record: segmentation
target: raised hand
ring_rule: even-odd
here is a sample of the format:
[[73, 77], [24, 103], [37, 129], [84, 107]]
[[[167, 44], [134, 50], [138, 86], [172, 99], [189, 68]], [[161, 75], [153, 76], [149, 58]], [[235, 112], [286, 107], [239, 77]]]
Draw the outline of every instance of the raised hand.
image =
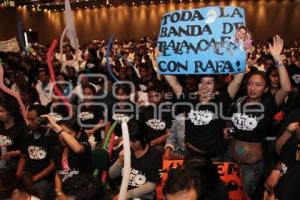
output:
[[279, 35], [275, 35], [277, 36], [273, 37], [273, 44], [269, 44], [269, 46], [270, 52], [275, 61], [277, 62], [281, 60], [281, 53], [283, 49], [284, 43], [284, 42], [280, 37]]

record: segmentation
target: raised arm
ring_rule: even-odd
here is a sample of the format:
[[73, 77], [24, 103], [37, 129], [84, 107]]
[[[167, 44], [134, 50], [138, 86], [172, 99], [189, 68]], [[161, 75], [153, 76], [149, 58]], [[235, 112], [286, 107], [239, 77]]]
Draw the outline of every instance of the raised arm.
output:
[[[181, 97], [180, 96], [182, 93], [182, 89], [183, 91], [182, 87], [178, 81], [176, 77], [177, 76], [171, 75], [166, 75], [164, 76], [169, 85], [170, 86], [177, 97]], [[160, 53], [158, 49], [159, 48], [155, 48], [154, 56], [155, 60], [156, 63], [156, 58], [158, 57]]]
[[291, 122], [286, 128], [281, 136], [277, 139], [275, 149], [277, 154], [280, 155], [282, 148], [287, 141], [289, 140], [293, 133], [294, 134], [297, 136], [300, 132], [300, 126], [299, 122]]
[[45, 117], [47, 118], [49, 122], [48, 126], [62, 137], [64, 141], [71, 150], [76, 153], [83, 153], [84, 151], [84, 146], [77, 141], [75, 137], [73, 137], [70, 133], [68, 129], [67, 131], [67, 127], [64, 127], [56, 123], [56, 122], [53, 117], [54, 116], [48, 115], [44, 115], [41, 117]]
[[275, 93], [275, 99], [277, 106], [280, 106], [284, 101], [286, 97], [291, 90], [291, 85], [289, 77], [286, 69], [283, 63], [281, 56], [281, 51], [282, 53], [284, 43], [282, 39], [277, 35], [274, 37], [273, 38], [273, 44], [269, 44], [269, 46], [270, 52], [275, 61], [276, 65], [278, 68], [280, 85], [280, 89]]
[[178, 81], [176, 77], [177, 76], [171, 75], [165, 75], [165, 78], [168, 83], [177, 97], [181, 97], [179, 96], [181, 95], [183, 90], [182, 87]]
[[236, 74], [235, 73], [234, 78], [230, 83], [227, 88], [229, 94], [231, 98], [234, 98], [238, 91], [242, 83], [244, 77], [244, 73], [238, 73], [240, 74]]

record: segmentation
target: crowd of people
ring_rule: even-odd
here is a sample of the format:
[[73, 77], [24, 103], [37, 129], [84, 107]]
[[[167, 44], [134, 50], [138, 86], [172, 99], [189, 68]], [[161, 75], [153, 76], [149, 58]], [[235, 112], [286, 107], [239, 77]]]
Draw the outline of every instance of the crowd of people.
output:
[[[300, 193], [297, 187], [300, 176], [300, 41], [296, 41], [287, 46], [279, 36], [274, 36], [265, 43], [255, 45], [248, 52], [246, 71], [238, 74], [214, 75], [160, 75], [157, 62], [158, 51], [156, 47], [156, 38], [145, 37], [138, 41], [121, 41], [114, 39], [110, 47], [108, 42], [95, 40], [75, 50], [68, 43], [64, 43], [62, 52], [56, 51], [52, 57], [52, 62], [56, 80], [51, 80], [47, 62], [47, 46], [35, 44], [19, 53], [8, 53], [0, 52], [0, 57], [4, 73], [4, 84], [19, 95], [26, 108], [26, 116], [22, 115], [18, 101], [12, 96], [0, 90], [0, 146], [1, 150], [0, 173], [0, 199], [15, 199], [19, 200], [36, 199], [72, 199], [83, 200], [118, 199], [124, 164], [124, 157], [121, 122], [125, 119], [128, 123], [131, 153], [131, 168], [126, 199], [157, 199], [156, 187], [161, 184], [161, 172], [163, 160], [184, 160], [183, 166], [170, 170], [163, 189], [164, 198], [168, 200], [181, 199], [221, 200], [228, 199], [228, 188], [218, 175], [214, 162], [234, 162], [239, 168], [239, 173], [246, 199], [300, 199]], [[59, 88], [65, 101], [54, 92], [55, 87]], [[111, 139], [111, 152], [107, 151], [107, 147]], [[105, 170], [108, 177], [102, 176]], [[113, 135], [108, 134], [113, 130]]]

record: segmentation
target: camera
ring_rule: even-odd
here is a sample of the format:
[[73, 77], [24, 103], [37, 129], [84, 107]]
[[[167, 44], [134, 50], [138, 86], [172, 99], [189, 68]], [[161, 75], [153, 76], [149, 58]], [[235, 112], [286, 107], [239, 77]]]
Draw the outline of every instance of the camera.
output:
[[49, 122], [47, 118], [45, 117], [40, 117], [38, 121], [38, 122], [40, 126], [44, 126], [48, 125]]

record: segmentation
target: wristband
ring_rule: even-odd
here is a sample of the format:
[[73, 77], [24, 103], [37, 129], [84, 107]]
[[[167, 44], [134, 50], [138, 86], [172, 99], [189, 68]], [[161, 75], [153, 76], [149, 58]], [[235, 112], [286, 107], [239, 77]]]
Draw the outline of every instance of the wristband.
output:
[[286, 174], [288, 169], [286, 165], [283, 163], [282, 162], [280, 168], [275, 169], [272, 171], [275, 171], [281, 174], [282, 175]]
[[285, 66], [282, 62], [281, 64], [276, 64], [275, 67], [280, 68], [280, 67], [284, 67]]
[[57, 189], [55, 189], [55, 191], [57, 195], [58, 196], [59, 196], [63, 195], [63, 193]]

